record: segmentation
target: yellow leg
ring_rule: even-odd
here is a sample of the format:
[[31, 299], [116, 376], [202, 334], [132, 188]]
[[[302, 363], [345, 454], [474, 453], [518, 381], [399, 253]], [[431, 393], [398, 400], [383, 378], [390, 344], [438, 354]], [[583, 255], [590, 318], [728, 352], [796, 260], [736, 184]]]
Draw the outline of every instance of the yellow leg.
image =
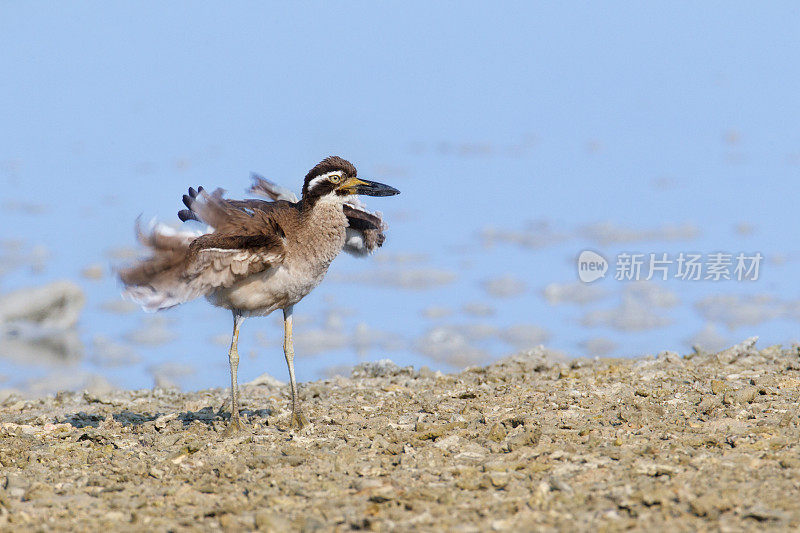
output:
[[229, 359], [231, 379], [231, 409], [230, 430], [235, 431], [241, 428], [239, 416], [238, 372], [239, 355], [238, 354], [238, 345], [239, 327], [244, 318], [240, 315], [234, 312], [233, 318], [234, 322], [231, 344], [229, 352]]
[[307, 421], [302, 414], [300, 409], [293, 361], [294, 355], [292, 333], [292, 319], [293, 307], [291, 306], [284, 309], [284, 324], [285, 328], [284, 343], [284, 352], [289, 372], [292, 401], [292, 416], [290, 426], [296, 425], [301, 429]]

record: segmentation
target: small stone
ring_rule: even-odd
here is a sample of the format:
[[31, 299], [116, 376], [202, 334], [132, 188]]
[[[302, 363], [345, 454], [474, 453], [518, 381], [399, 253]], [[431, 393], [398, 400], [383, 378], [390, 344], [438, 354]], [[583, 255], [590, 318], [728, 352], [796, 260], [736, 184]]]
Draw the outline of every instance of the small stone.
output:
[[54, 494], [53, 488], [48, 484], [38, 482], [34, 482], [28, 487], [23, 496], [23, 500], [28, 501], [44, 498], [48, 498]]
[[443, 424], [432, 424], [420, 422], [416, 424], [416, 430], [418, 438], [422, 440], [433, 440], [443, 436], [447, 430], [447, 426]]
[[796, 422], [797, 422], [798, 418], [798, 413], [791, 410], [783, 414], [783, 415], [778, 423], [779, 427], [787, 427], [791, 425]]
[[113, 510], [105, 513], [104, 518], [109, 521], [116, 522], [121, 522], [126, 519], [126, 515], [120, 511]]
[[722, 399], [717, 396], [707, 396], [703, 398], [698, 406], [698, 411], [704, 414], [709, 414], [716, 409], [722, 405]]
[[718, 518], [721, 513], [730, 507], [726, 502], [719, 497], [713, 494], [705, 494], [689, 502], [690, 508], [693, 514], [697, 516], [712, 519]]
[[8, 495], [14, 498], [22, 499], [29, 487], [29, 483], [22, 477], [14, 474], [7, 474], [3, 487]]
[[462, 473], [455, 482], [455, 486], [462, 490], [469, 491], [479, 490], [482, 482], [474, 470], [473, 470]]
[[734, 396], [736, 403], [742, 404], [743, 403], [752, 403], [758, 394], [758, 388], [753, 386], [749, 386], [742, 389], [735, 391]]
[[651, 488], [643, 491], [640, 495], [640, 499], [645, 506], [650, 507], [657, 505], [662, 505], [671, 499], [671, 495], [665, 489], [657, 488]]
[[495, 442], [500, 442], [504, 440], [507, 436], [507, 432], [505, 428], [502, 424], [495, 423], [490, 429], [488, 436], [489, 439]]
[[551, 486], [548, 482], [542, 481], [537, 486], [534, 493], [540, 499], [544, 497], [551, 492]]
[[236, 516], [231, 514], [227, 513], [219, 516], [219, 523], [221, 528], [227, 531], [233, 530], [237, 524]]
[[711, 390], [714, 395], [719, 394], [723, 392], [727, 389], [727, 385], [724, 381], [715, 379], [711, 381]]
[[668, 351], [663, 351], [658, 354], [656, 360], [672, 364], [680, 363], [681, 359], [680, 355], [676, 352], [667, 350]]
[[246, 384], [248, 386], [261, 386], [273, 388], [282, 388], [286, 386], [286, 383], [274, 377], [267, 373], [264, 373]]
[[778, 521], [784, 520], [787, 516], [781, 511], [771, 509], [761, 506], [754, 506], [742, 514], [743, 518], [752, 518], [759, 522]]
[[525, 427], [522, 431], [510, 437], [507, 443], [510, 452], [527, 446], [536, 446], [539, 442], [542, 432], [540, 427]]
[[434, 446], [440, 449], [447, 451], [453, 451], [459, 448], [462, 440], [459, 436], [455, 435], [451, 435], [436, 440]]
[[800, 469], [800, 459], [793, 457], [784, 457], [779, 460], [780, 466], [785, 469]]
[[566, 482], [559, 478], [553, 477], [555, 478], [551, 478], [550, 483], [552, 490], [557, 490], [563, 492], [567, 494], [572, 494], [573, 490], [570, 485], [566, 483]]
[[378, 361], [370, 361], [360, 363], [353, 368], [351, 374], [351, 378], [373, 378], [388, 377], [403, 374], [409, 375], [413, 374], [413, 367], [401, 367], [389, 359], [383, 359]]
[[507, 473], [494, 471], [489, 473], [489, 479], [493, 487], [498, 488], [504, 488], [508, 484], [509, 480], [509, 476]]
[[477, 463], [483, 461], [485, 457], [484, 453], [472, 451], [466, 451], [458, 453], [453, 458], [458, 461], [473, 462]]
[[637, 473], [654, 477], [657, 477], [667, 475], [671, 476], [677, 474], [680, 470], [675, 466], [664, 463], [642, 463], [637, 469]]
[[157, 429], [161, 429], [165, 428], [170, 421], [177, 419], [178, 413], [169, 413], [171, 414], [166, 414], [159, 417], [154, 421], [154, 424]]
[[726, 392], [723, 398], [723, 403], [726, 405], [733, 405], [749, 403], [753, 402], [758, 393], [758, 388], [751, 386], [740, 389]]
[[423, 379], [426, 379], [434, 377], [434, 372], [427, 366], [423, 366], [419, 368], [418, 373], [419, 377]]
[[756, 353], [754, 346], [758, 340], [758, 337], [751, 337], [742, 342], [716, 354], [717, 361], [722, 364], [731, 364], [741, 358], [751, 354]]

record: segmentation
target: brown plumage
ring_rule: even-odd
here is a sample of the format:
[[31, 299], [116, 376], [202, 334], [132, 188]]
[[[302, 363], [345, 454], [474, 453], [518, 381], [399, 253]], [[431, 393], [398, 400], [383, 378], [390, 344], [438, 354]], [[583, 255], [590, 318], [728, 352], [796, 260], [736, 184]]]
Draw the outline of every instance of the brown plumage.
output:
[[126, 294], [150, 311], [165, 309], [201, 296], [207, 296], [218, 289], [230, 287], [239, 280], [266, 270], [285, 259], [283, 230], [277, 220], [291, 215], [297, 208], [287, 202], [266, 202], [252, 199], [252, 207], [243, 206], [244, 202], [225, 200], [220, 189], [209, 195], [201, 187], [199, 191], [189, 190], [191, 218], [208, 224], [215, 231], [205, 234], [171, 230], [165, 226], [154, 226], [150, 233], [144, 233], [137, 223], [139, 241], [151, 250], [151, 256], [119, 271], [119, 276], [126, 288]]
[[[349, 196], [343, 205], [343, 211], [348, 221], [348, 226], [346, 240], [343, 251], [355, 256], [364, 256], [373, 252], [385, 242], [385, 232], [387, 227], [380, 213], [370, 211], [354, 196]], [[291, 191], [272, 182], [257, 174], [250, 174], [254, 184], [248, 189], [249, 193], [276, 201], [298, 202], [297, 196]], [[328, 171], [327, 166], [319, 169], [323, 174]], [[307, 175], [306, 183], [310, 181]]]
[[367, 211], [351, 205], [345, 204], [343, 208], [344, 213], [348, 220], [348, 229], [363, 236], [364, 250], [358, 250], [362, 253], [356, 253], [355, 246], [351, 245], [349, 250], [346, 243], [345, 250], [355, 255], [363, 255], [363, 252], [372, 252], [379, 247], [381, 247], [385, 241], [384, 231], [386, 227], [379, 215]]
[[238, 388], [236, 376], [238, 365], [238, 330], [243, 317], [266, 315], [277, 309], [283, 309], [285, 322], [284, 350], [289, 369], [292, 395], [292, 421], [302, 423], [297, 401], [293, 362], [292, 333], [292, 307], [321, 282], [331, 262], [343, 249], [355, 255], [366, 255], [382, 245], [386, 227], [379, 214], [369, 212], [353, 195], [389, 196], [400, 192], [390, 186], [357, 178], [355, 166], [340, 157], [332, 156], [317, 164], [307, 175], [304, 181], [302, 198], [298, 200], [293, 193], [257, 176], [250, 191], [274, 201], [256, 199], [236, 200], [225, 199], [220, 188], [210, 194], [201, 187], [189, 189], [183, 200], [186, 208], [177, 214], [182, 221], [198, 221], [207, 225], [207, 231], [176, 230], [160, 225], [153, 226], [150, 232], [143, 232], [137, 223], [138, 240], [150, 250], [150, 256], [118, 272], [127, 296], [151, 311], [169, 308], [201, 296], [205, 297], [214, 305], [230, 309], [234, 317], [234, 329], [230, 352], [232, 403], [232, 427], [238, 426]]
[[314, 178], [328, 173], [337, 171], [341, 172], [347, 177], [357, 178], [357, 170], [350, 162], [338, 156], [329, 156], [323, 160], [308, 172], [305, 178], [302, 193], [303, 199], [307, 202], [317, 197], [323, 192], [327, 192], [328, 189], [322, 189], [319, 194], [309, 194], [309, 187], [310, 183]]

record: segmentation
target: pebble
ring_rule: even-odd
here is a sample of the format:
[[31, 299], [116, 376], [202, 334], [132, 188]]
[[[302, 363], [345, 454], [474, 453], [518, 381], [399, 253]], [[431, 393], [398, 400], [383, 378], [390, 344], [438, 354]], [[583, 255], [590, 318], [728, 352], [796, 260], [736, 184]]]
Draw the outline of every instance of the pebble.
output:
[[717, 379], [711, 380], [711, 390], [714, 395], [722, 393], [727, 389], [727, 385], [724, 381]]
[[241, 388], [245, 430], [227, 435], [227, 390], [184, 392], [164, 389], [93, 394], [67, 393], [35, 400], [9, 399], [0, 405], [0, 529], [29, 529], [39, 523], [53, 530], [80, 530], [90, 523], [109, 530], [252, 530], [267, 531], [368, 529], [409, 531], [712, 530], [793, 529], [800, 520], [800, 499], [793, 498], [800, 473], [800, 424], [796, 402], [800, 372], [788, 363], [798, 359], [797, 349], [775, 350], [763, 356], [752, 345], [743, 356], [719, 358], [714, 353], [686, 358], [668, 354], [646, 360], [586, 360], [577, 365], [557, 364], [543, 348], [453, 375], [419, 372], [387, 363], [362, 367], [354, 377], [301, 385], [304, 413], [313, 423], [301, 430], [289, 429], [287, 392], [274, 383]]

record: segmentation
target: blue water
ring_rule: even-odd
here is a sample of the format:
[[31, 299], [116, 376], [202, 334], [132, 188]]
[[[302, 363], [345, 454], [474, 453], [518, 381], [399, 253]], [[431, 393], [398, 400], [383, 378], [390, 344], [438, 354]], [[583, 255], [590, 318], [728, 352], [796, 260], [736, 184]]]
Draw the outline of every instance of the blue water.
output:
[[[173, 221], [187, 186], [224, 187], [233, 197], [242, 194], [252, 170], [297, 190], [307, 170], [325, 155], [338, 154], [356, 163], [360, 174], [398, 187], [403, 194], [366, 202], [386, 215], [390, 228], [386, 245], [373, 259], [337, 258], [325, 283], [297, 306], [298, 330], [322, 328], [331, 312], [347, 335], [361, 325], [400, 340], [390, 347], [334, 348], [315, 355], [298, 354], [297, 369], [300, 380], [322, 377], [329, 369], [388, 356], [399, 363], [450, 370], [454, 366], [429, 358], [420, 340], [433, 326], [538, 326], [550, 333], [545, 345], [572, 355], [586, 355], [583, 343], [597, 337], [614, 342], [613, 355], [630, 356], [664, 350], [689, 351], [692, 336], [709, 324], [694, 304], [712, 295], [770, 295], [782, 302], [780, 314], [731, 329], [719, 322], [712, 324], [728, 342], [759, 334], [762, 345], [797, 340], [800, 262], [796, 208], [800, 147], [799, 12], [792, 1], [766, 4], [672, 2], [669, 7], [615, 2], [581, 8], [523, 2], [494, 6], [472, 3], [216, 4], [212, 3], [125, 4], [0, 3], [0, 240], [47, 248], [49, 256], [40, 272], [23, 265], [0, 275], [2, 291], [64, 278], [77, 281], [87, 292], [87, 305], [78, 327], [87, 355], [66, 367], [0, 358], [0, 387], [21, 387], [50, 375], [96, 373], [123, 387], [151, 387], [155, 364], [178, 364], [174, 380], [187, 390], [227, 384], [226, 346], [214, 340], [230, 333], [229, 314], [198, 301], [165, 313], [176, 339], [158, 346], [141, 346], [125, 340], [145, 315], [108, 313], [100, 305], [118, 297], [120, 288], [109, 273], [101, 281], [84, 280], [79, 272], [89, 264], [115, 265], [107, 251], [134, 245], [133, 222], [138, 215]], [[586, 248], [604, 253], [761, 252], [766, 259], [756, 282], [657, 282], [678, 299], [674, 307], [650, 309], [670, 323], [638, 332], [583, 324], [587, 312], [616, 308], [629, 284], [609, 278], [596, 282], [608, 295], [586, 305], [548, 303], [541, 292], [550, 283], [576, 282], [575, 257]], [[242, 382], [266, 372], [285, 380], [279, 321], [269, 318], [245, 322], [240, 349]], [[584, 227], [601, 222], [641, 232], [688, 224], [698, 236], [674, 241], [652, 238], [630, 243], [606, 243], [587, 237]], [[349, 281], [354, 276], [432, 269], [452, 274], [453, 281], [421, 290]], [[483, 230], [522, 231], [531, 224], [545, 224], [558, 238], [534, 249], [503, 242], [486, 246]], [[93, 340], [98, 334], [133, 349], [141, 361], [115, 368], [96, 363]], [[507, 275], [525, 284], [521, 294], [503, 298], [486, 293], [484, 281]], [[519, 349], [495, 335], [471, 341], [485, 352], [486, 362]], [[479, 301], [495, 310], [489, 317], [468, 316], [461, 307]], [[422, 313], [433, 305], [450, 309], [451, 315], [433, 319]], [[743, 222], [754, 229], [746, 236], [734, 229]], [[413, 262], [398, 261], [403, 254], [419, 254]]]

